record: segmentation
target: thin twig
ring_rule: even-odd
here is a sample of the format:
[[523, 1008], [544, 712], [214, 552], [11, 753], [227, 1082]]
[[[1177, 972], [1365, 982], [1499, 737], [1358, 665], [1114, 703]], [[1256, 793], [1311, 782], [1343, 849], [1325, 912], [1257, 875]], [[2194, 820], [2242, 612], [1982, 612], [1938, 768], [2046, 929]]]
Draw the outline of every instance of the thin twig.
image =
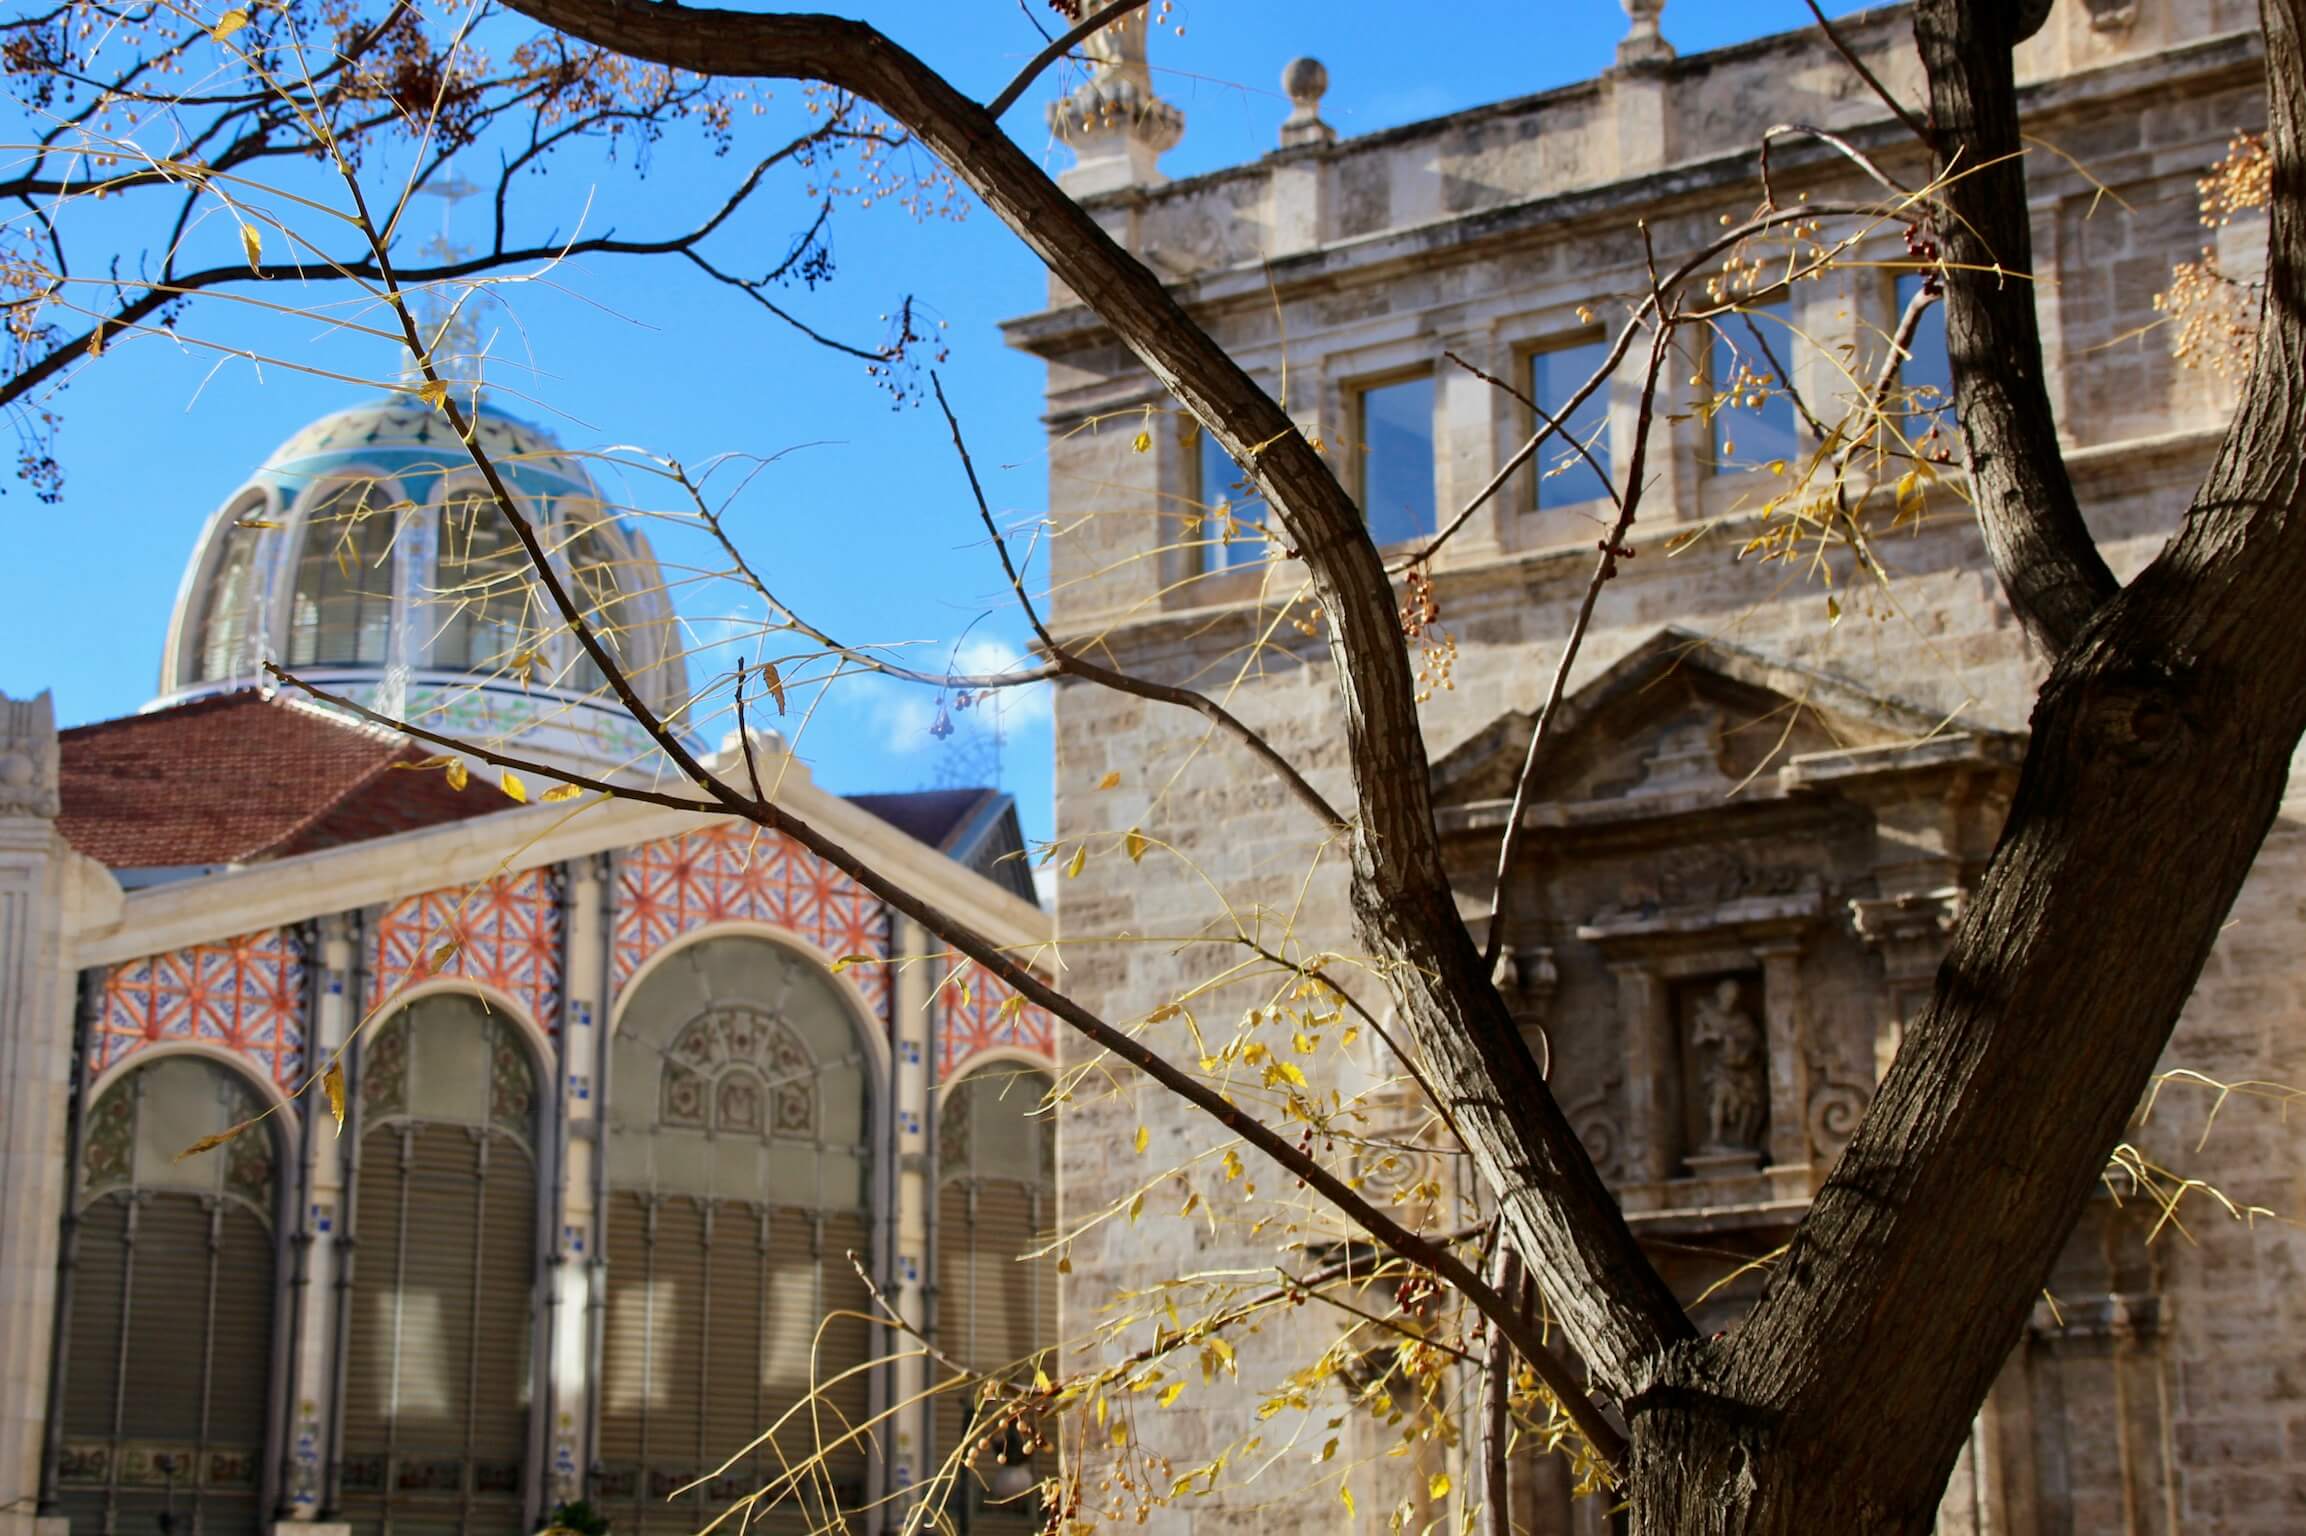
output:
[[990, 117], [996, 120], [1003, 116], [1042, 71], [1078, 44], [1128, 13], [1146, 4], [1148, 0], [1116, 0], [1113, 4], [1095, 12], [1052, 41], [1033, 57], [1005, 89], [988, 103], [985, 110]]
[[1815, 0], [1805, 0], [1824, 35], [1833, 47], [1909, 131], [1925, 146], [1936, 147], [1933, 135], [1911, 112], [1894, 97], [1874, 72], [1849, 46]]
[[1601, 542], [1599, 556], [1557, 664], [1547, 695], [1536, 716], [1502, 836], [1489, 913], [1489, 928], [1484, 947], [1484, 969], [1494, 971], [1503, 938], [1505, 894], [1512, 861], [1520, 843], [1524, 809], [1549, 727], [1557, 713], [1603, 586], [1615, 573], [1617, 561], [1632, 552], [1624, 543], [1641, 501], [1641, 477], [1645, 464], [1659, 374], [1669, 349], [1674, 326], [1669, 318], [1660, 323], [1653, 341], [1626, 490], [1615, 524]]

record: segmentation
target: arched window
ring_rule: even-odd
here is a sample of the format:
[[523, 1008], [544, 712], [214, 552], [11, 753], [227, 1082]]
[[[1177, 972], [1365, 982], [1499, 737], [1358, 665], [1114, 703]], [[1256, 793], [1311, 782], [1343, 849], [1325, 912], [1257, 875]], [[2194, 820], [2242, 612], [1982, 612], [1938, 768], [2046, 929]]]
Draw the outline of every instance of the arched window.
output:
[[[868, 1374], [854, 1369], [871, 1358], [870, 1298], [847, 1255], [872, 1256], [869, 1069], [855, 1016], [838, 986], [814, 960], [762, 938], [725, 937], [702, 941], [651, 971], [628, 1001], [612, 1045], [608, 1111], [607, 1305], [596, 1498], [621, 1532], [686, 1532], [868, 1418]], [[862, 1506], [866, 1447], [855, 1441], [828, 1450], [821, 1475], [768, 1520], [776, 1530], [821, 1528], [828, 1493], [849, 1511]], [[695, 1492], [668, 1502], [669, 1495], [742, 1451], [812, 1390], [823, 1390], [765, 1445]]]
[[175, 1156], [201, 1138], [253, 1117], [262, 1108], [255, 1092], [230, 1069], [197, 1056], [161, 1057], [127, 1072], [89, 1110], [79, 1187], [69, 1335], [63, 1362], [63, 1434], [57, 1487], [74, 1536], [172, 1529], [212, 1536], [255, 1536], [270, 1523], [260, 1497], [267, 1458], [280, 1148], [272, 1121], [256, 1125], [217, 1150], [178, 1162]]
[[248, 526], [248, 519], [260, 518], [266, 505], [260, 496], [247, 499], [230, 510], [217, 536], [218, 550], [198, 597], [199, 615], [188, 632], [189, 648], [180, 666], [184, 682], [204, 682], [253, 674], [258, 660], [255, 639], [260, 618], [258, 598], [262, 528]]
[[450, 611], [432, 646], [435, 666], [489, 674], [519, 668], [537, 648], [537, 591], [531, 579], [531, 560], [490, 493], [477, 488], [452, 493], [443, 509], [435, 600]]
[[288, 659], [291, 666], [382, 663], [387, 657], [393, 587], [394, 518], [387, 508], [390, 499], [384, 487], [371, 480], [339, 485], [316, 499], [305, 514], [291, 609]]
[[[635, 595], [626, 590], [621, 576], [630, 562], [597, 520], [598, 514], [580, 515], [568, 546], [572, 592], [590, 629], [633, 682], [647, 694], [652, 679], [633, 675], [643, 668], [638, 647], [627, 640], [642, 617], [635, 605]], [[566, 673], [566, 686], [586, 693], [604, 687], [606, 680], [600, 669], [570, 632], [570, 643], [573, 659]]]
[[532, 1293], [538, 1237], [536, 1142], [539, 1091], [535, 1068], [516, 1027], [467, 995], [440, 995], [413, 1002], [364, 1041], [358, 1063], [359, 1137], [351, 1209], [355, 1251], [346, 1371], [342, 1508], [356, 1531], [490, 1536], [520, 1528], [530, 1415]]
[[[1053, 1084], [1045, 1073], [1008, 1064], [990, 1064], [971, 1072], [944, 1090], [938, 1112], [937, 1340], [941, 1351], [977, 1371], [1030, 1376], [1033, 1358], [1058, 1343], [1056, 1275], [1049, 1259], [1024, 1260], [1054, 1220], [1054, 1123], [1040, 1109]], [[1029, 1532], [1042, 1528], [1045, 1514], [1031, 1491], [1046, 1468], [1025, 1445], [1031, 1427], [985, 1421], [978, 1401], [954, 1390], [936, 1398], [936, 1458], [940, 1466], [958, 1445], [964, 1449], [964, 1469], [950, 1497], [957, 1522], [969, 1530]]]

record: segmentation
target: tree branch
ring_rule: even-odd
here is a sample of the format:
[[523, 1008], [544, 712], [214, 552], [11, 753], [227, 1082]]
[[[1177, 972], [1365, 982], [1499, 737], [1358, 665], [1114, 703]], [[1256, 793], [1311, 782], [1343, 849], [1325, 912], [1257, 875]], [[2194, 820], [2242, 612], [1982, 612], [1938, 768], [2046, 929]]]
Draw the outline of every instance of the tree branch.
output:
[[1947, 334], [1958, 420], [1968, 451], [1971, 495], [1998, 578], [2028, 636], [2050, 656], [2059, 654], [2118, 587], [2084, 522], [2063, 457], [2047, 385], [2031, 275], [2033, 256], [2012, 57], [2020, 19], [2017, 5], [1979, 6], [1964, 0], [1919, 0], [1914, 11], [1915, 36], [1927, 70], [1943, 217], [1935, 221], [1942, 250]]
[[870, 25], [835, 17], [756, 14], [619, 0], [511, 0], [516, 10], [592, 42], [670, 66], [729, 76], [819, 79], [864, 96], [906, 126], [1108, 324], [1154, 376], [1252, 476], [1305, 562], [1326, 616], [1359, 815], [1354, 827], [1352, 901], [1363, 943], [1388, 961], [1406, 1020], [1468, 1140], [1524, 1259], [1547, 1276], [1570, 1338], [1612, 1391], [1631, 1392], [1664, 1346], [1693, 1336], [1689, 1321], [1639, 1246], [1520, 1038], [1454, 905], [1432, 812], [1429, 770], [1392, 588], [1359, 509], [1291, 419], [1176, 302], [1156, 275], [1120, 248], [978, 105]]

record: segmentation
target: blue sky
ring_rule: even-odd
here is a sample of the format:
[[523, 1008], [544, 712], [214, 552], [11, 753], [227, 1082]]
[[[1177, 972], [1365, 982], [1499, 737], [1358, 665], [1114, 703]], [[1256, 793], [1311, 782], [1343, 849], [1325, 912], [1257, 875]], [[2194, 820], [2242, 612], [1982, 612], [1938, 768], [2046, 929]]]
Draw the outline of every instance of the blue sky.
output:
[[[778, 455], [734, 504], [731, 523], [750, 554], [814, 621], [846, 639], [921, 643], [920, 655], [985, 663], [1021, 651], [1027, 630], [1010, 609], [934, 406], [895, 409], [855, 361], [831, 356], [750, 312], [744, 299], [672, 263], [594, 258], [517, 291], [496, 349], [534, 363], [533, 403], [508, 402], [582, 450], [629, 443], [695, 466], [722, 454]], [[305, 421], [362, 396], [347, 385], [148, 344], [110, 349], [50, 402], [62, 413], [66, 500], [46, 507], [13, 482], [0, 505], [18, 566], [0, 613], [0, 690], [16, 697], [53, 688], [63, 724], [125, 714], [150, 698], [176, 584], [201, 523], [271, 449]], [[1176, 3], [1152, 50], [1161, 90], [1186, 113], [1186, 136], [1163, 167], [1184, 176], [1263, 154], [1288, 108], [1276, 80], [1289, 57], [1312, 53], [1330, 69], [1324, 116], [1347, 136], [1573, 81], [1606, 68], [1626, 20], [1616, 0], [1474, 0], [1428, 12], [1358, 1], [1323, 5]], [[951, 356], [941, 369], [997, 512], [1021, 522], [1045, 509], [1039, 364], [1002, 348], [996, 323], [1040, 306], [1045, 282], [1036, 261], [984, 212], [920, 224], [886, 205], [840, 212], [833, 227], [834, 282], [791, 303], [819, 328], [870, 342], [903, 294], [944, 325]], [[646, 234], [720, 200], [745, 151], [794, 121], [800, 91], [782, 86], [766, 117], [741, 124], [739, 151], [722, 161], [679, 128], [653, 151], [646, 176], [580, 149], [519, 189], [538, 223]], [[935, 701], [919, 690], [875, 683], [833, 690], [800, 741], [820, 783], [841, 791], [907, 789], [991, 767], [982, 743], [959, 762], [927, 732]], [[1041, 41], [1017, 3], [829, 6], [867, 17], [981, 99], [997, 90]], [[1034, 838], [1051, 828], [1048, 700], [1027, 694], [1011, 701], [999, 769]], [[312, 356], [375, 377], [393, 368], [373, 347], [356, 356], [309, 321], [241, 321], [214, 304], [195, 308], [189, 329], [279, 356]], [[1802, 0], [1678, 1], [1664, 14], [1665, 35], [1686, 53], [1805, 23]], [[813, 210], [791, 182], [722, 248], [737, 265], [767, 265]], [[1068, 156], [1047, 142], [1041, 111], [1056, 89], [1048, 79], [1006, 120], [1009, 130], [1058, 169]], [[707, 639], [719, 603], [698, 602], [689, 613]]]

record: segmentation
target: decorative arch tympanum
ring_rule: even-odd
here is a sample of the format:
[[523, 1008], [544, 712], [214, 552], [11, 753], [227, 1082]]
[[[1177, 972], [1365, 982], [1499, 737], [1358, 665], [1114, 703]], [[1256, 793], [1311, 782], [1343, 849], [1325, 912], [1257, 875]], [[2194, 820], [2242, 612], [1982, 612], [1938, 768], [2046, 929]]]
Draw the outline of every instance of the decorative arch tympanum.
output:
[[359, 1131], [352, 1199], [353, 1263], [344, 1386], [342, 1514], [357, 1532], [496, 1536], [521, 1528], [530, 1427], [533, 1286], [540, 1243], [538, 1188], [540, 1085], [535, 1058], [519, 1024], [470, 995], [442, 992], [410, 1002], [363, 1040], [356, 1066]]
[[278, 1117], [260, 1123], [211, 1155], [177, 1161], [177, 1155], [199, 1139], [256, 1116], [267, 1102], [240, 1072], [204, 1052], [156, 1053], [115, 1076], [89, 1108], [78, 1175], [70, 1327], [63, 1360], [57, 1492], [73, 1536], [171, 1529], [207, 1536], [256, 1536], [267, 1524], [263, 1474], [274, 1429], [269, 1422], [283, 1158]]
[[[607, 1286], [595, 1497], [622, 1531], [688, 1531], [866, 1421], [869, 1400], [870, 1298], [848, 1255], [871, 1266], [874, 1243], [873, 1084], [877, 1068], [859, 1008], [817, 959], [761, 935], [724, 933], [700, 939], [649, 968], [623, 1006], [612, 1042], [607, 1103]], [[866, 1449], [859, 1439], [827, 1450], [820, 1474], [751, 1525], [798, 1532], [822, 1525], [827, 1490], [852, 1511], [862, 1503]], [[771, 1445], [745, 1449], [798, 1405]]]

